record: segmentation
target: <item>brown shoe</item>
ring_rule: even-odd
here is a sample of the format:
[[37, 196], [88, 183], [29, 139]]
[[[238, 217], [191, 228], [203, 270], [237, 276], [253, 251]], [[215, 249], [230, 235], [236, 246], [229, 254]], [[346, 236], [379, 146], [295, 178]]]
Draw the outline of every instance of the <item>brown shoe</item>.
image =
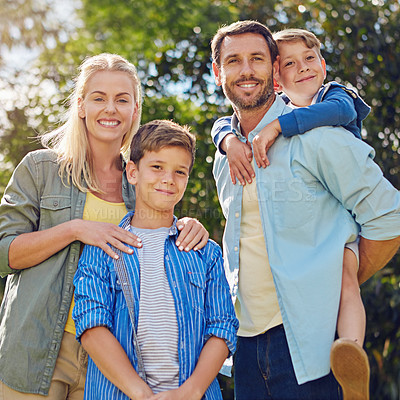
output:
[[341, 338], [335, 341], [332, 346], [330, 356], [330, 362], [332, 371], [335, 377], [341, 386], [343, 391], [343, 400], [369, 400], [369, 384], [370, 370], [368, 358], [366, 352], [357, 344], [353, 340]]

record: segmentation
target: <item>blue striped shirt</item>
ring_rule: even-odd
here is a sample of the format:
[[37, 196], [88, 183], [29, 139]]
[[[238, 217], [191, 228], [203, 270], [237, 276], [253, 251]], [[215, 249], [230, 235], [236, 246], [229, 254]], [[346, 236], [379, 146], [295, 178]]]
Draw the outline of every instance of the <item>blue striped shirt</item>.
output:
[[[178, 232], [174, 221], [165, 243], [165, 253], [164, 257], [165, 269], [175, 303], [179, 333], [178, 347], [179, 363], [179, 385], [183, 384], [193, 373], [202, 348], [209, 337], [214, 336], [224, 339], [231, 354], [235, 351], [237, 329], [238, 325], [224, 272], [221, 248], [214, 242], [210, 240], [206, 246], [198, 251], [180, 252], [175, 244]], [[101, 248], [85, 245], [74, 280], [75, 288], [75, 305], [73, 316], [76, 326], [78, 340], [85, 330], [98, 326], [106, 326], [119, 341], [135, 369], [137, 369], [137, 359], [133, 344], [133, 332], [128, 310], [116, 273], [113, 260]], [[106, 379], [89, 357], [85, 394], [85, 400], [112, 399], [128, 400], [127, 396]], [[132, 284], [134, 303], [135, 325], [138, 326], [138, 320], [140, 293], [140, 268], [137, 249], [133, 248], [134, 253], [130, 255], [124, 253], [123, 256]], [[223, 399], [217, 379], [213, 380], [202, 399], [208, 400]], [[128, 213], [121, 222], [121, 227], [132, 218], [133, 213]]]

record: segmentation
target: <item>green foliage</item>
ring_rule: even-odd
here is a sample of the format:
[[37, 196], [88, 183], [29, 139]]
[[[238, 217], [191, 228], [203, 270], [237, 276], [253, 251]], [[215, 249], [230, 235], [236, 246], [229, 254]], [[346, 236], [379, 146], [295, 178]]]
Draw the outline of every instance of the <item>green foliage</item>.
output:
[[49, 17], [52, 12], [51, 5], [47, 2], [38, 2], [34, 0], [0, 0], [0, 8], [2, 11], [0, 15], [0, 33], [1, 43], [6, 47], [10, 48], [21, 45], [31, 48], [38, 46], [43, 48], [45, 40], [58, 33], [59, 27], [52, 23]]
[[[320, 38], [328, 69], [327, 79], [353, 85], [373, 109], [365, 124], [365, 138], [376, 150], [376, 159], [386, 177], [400, 189], [399, 134], [400, 96], [400, 42], [398, 26], [400, 7], [397, 0], [243, 0], [82, 0], [74, 24], [56, 24], [50, 1], [38, 2], [31, 0], [1, 0], [0, 36], [3, 49], [23, 45], [36, 48], [41, 56], [30, 70], [6, 78], [0, 72], [0, 93], [18, 92], [7, 102], [2, 94], [0, 101], [4, 113], [0, 119], [0, 155], [0, 193], [8, 180], [13, 167], [26, 152], [39, 145], [30, 139], [38, 132], [49, 129], [57, 123], [64, 106], [62, 100], [70, 90], [77, 65], [84, 57], [104, 51], [118, 53], [136, 63], [142, 80], [144, 93], [143, 122], [158, 118], [169, 118], [191, 126], [197, 137], [197, 157], [186, 195], [177, 208], [177, 214], [194, 216], [203, 222], [210, 231], [210, 236], [220, 242], [224, 223], [218, 202], [211, 172], [214, 150], [209, 133], [213, 122], [217, 117], [231, 112], [220, 91], [215, 87], [210, 69], [211, 65], [209, 43], [218, 26], [242, 19], [255, 19], [266, 24], [273, 32], [288, 27], [300, 27], [311, 30]], [[371, 363], [371, 398], [398, 399], [400, 394], [400, 291], [399, 254], [386, 268], [361, 288], [368, 316], [366, 345]], [[232, 398], [232, 381], [223, 378], [224, 398]]]
[[397, 263], [393, 262], [387, 267], [374, 276], [369, 284], [362, 288], [362, 293], [367, 313], [367, 325], [366, 348], [369, 358], [371, 366], [371, 398], [382, 399], [400, 399], [400, 377], [399, 373], [400, 357], [399, 345], [400, 335], [400, 292], [399, 275], [395, 268], [399, 266], [397, 257]]

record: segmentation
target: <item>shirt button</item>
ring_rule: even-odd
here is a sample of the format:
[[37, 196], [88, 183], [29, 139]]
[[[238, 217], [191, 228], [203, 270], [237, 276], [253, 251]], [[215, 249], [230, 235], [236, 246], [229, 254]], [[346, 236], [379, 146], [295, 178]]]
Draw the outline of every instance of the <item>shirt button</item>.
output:
[[234, 248], [234, 251], [238, 252], [236, 251], [238, 251], [238, 247], [236, 245]]
[[237, 217], [238, 219], [240, 215], [237, 211], [235, 214], [236, 219]]

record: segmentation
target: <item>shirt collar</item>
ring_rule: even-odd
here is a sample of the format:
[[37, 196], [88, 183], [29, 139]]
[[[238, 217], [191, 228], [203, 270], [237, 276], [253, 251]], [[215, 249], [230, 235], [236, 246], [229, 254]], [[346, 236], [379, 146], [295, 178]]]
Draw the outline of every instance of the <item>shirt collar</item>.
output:
[[[119, 225], [122, 229], [128, 230], [130, 226], [130, 222], [132, 218], [134, 215], [134, 211], [131, 211], [122, 219]], [[173, 215], [173, 221], [172, 225], [169, 229], [168, 235], [171, 236], [177, 236], [179, 232], [176, 225], [177, 223], [177, 217]]]
[[[271, 122], [284, 113], [284, 110], [287, 106], [280, 96], [275, 95], [275, 100], [269, 109], [265, 114], [259, 123], [254, 130], [249, 133], [249, 140], [252, 141], [253, 137], [259, 133], [261, 129]], [[235, 112], [232, 117], [231, 123], [231, 127], [232, 131], [239, 139], [244, 137], [241, 132], [240, 122]]]

